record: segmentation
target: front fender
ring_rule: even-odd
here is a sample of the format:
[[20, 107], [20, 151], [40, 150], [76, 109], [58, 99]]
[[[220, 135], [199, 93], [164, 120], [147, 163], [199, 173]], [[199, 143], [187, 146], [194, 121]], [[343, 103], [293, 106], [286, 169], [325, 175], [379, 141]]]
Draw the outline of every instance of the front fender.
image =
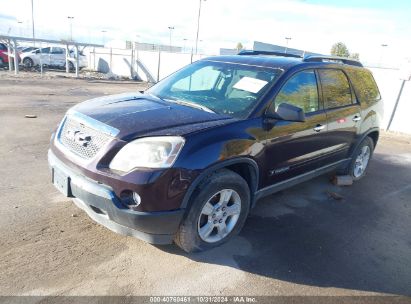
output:
[[252, 195], [257, 190], [259, 183], [260, 170], [263, 160], [263, 151], [265, 139], [265, 133], [262, 127], [261, 119], [253, 119], [249, 120], [237, 121], [236, 122], [209, 130], [205, 130], [192, 135], [186, 138], [186, 143], [174, 167], [184, 168], [197, 173], [195, 178], [191, 182], [189, 187], [184, 197], [181, 207], [186, 208], [193, 192], [200, 182], [209, 175], [217, 170], [231, 166], [242, 164], [247, 165], [248, 171], [253, 178], [250, 191]]
[[251, 168], [254, 180], [253, 185], [251, 190], [250, 188], [251, 197], [253, 198], [258, 186], [259, 180], [259, 170], [258, 165], [255, 160], [247, 157], [240, 157], [232, 159], [226, 160], [212, 165], [202, 171], [191, 184], [187, 190], [181, 205], [181, 209], [189, 209], [189, 202], [192, 195], [194, 191], [202, 181], [214, 172], [220, 169], [229, 167], [230, 166], [238, 164], [247, 164]]

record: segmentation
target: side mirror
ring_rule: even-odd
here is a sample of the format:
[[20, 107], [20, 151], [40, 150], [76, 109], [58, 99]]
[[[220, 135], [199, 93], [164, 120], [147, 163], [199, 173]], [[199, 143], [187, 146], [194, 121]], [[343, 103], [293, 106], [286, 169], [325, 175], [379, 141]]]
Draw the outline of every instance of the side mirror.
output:
[[299, 107], [289, 104], [285, 103], [281, 103], [275, 112], [271, 111], [271, 106], [266, 114], [267, 117], [276, 119], [280, 120], [298, 122], [304, 122], [305, 120], [305, 114], [303, 109]]

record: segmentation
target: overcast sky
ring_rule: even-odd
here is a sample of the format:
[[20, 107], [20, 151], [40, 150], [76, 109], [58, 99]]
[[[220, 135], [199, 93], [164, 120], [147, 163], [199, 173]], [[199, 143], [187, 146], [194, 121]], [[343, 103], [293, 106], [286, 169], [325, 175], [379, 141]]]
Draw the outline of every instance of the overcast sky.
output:
[[[219, 47], [232, 48], [239, 42], [251, 49], [254, 40], [276, 44], [285, 45], [285, 37], [291, 37], [290, 47], [328, 54], [333, 43], [340, 41], [345, 42], [350, 51], [360, 53], [361, 59], [368, 62], [378, 62], [382, 55], [383, 61], [402, 59], [411, 57], [411, 0], [373, 0], [361, 1], [347, 0], [343, 1], [329, 0], [209, 0], [202, 3], [200, 37], [201, 42], [200, 47], [208, 53], [217, 53]], [[101, 43], [103, 39], [102, 30], [106, 30], [105, 39], [136, 40], [143, 42], [169, 44], [169, 26], [174, 26], [171, 43], [189, 48], [194, 42], [195, 37], [199, 0], [117, 0], [113, 1], [57, 0], [34, 0], [36, 36], [44, 38], [59, 39], [69, 38], [69, 21], [67, 16], [73, 16], [73, 39]], [[0, 34], [31, 36], [31, 0], [0, 0]], [[388, 44], [384, 49], [380, 44]]]

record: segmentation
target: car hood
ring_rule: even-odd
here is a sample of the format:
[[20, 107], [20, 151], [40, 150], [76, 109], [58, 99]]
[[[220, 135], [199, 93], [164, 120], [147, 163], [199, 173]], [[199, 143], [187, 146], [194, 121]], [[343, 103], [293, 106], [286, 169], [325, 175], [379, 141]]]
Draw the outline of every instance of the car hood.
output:
[[126, 93], [122, 94], [101, 97], [89, 100], [79, 104], [72, 108], [72, 111], [80, 113], [118, 130], [117, 137], [123, 140], [128, 140], [148, 134], [177, 135], [183, 135], [201, 129], [201, 126], [210, 127], [227, 123], [233, 120], [230, 116], [207, 112], [199, 109], [164, 101], [153, 96], [139, 93]]

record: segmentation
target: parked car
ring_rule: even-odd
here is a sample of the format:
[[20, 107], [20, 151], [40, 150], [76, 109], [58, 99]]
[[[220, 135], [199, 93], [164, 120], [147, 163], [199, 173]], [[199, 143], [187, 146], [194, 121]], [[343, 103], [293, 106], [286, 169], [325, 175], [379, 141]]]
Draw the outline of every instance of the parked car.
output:
[[[27, 52], [26, 52], [21, 55], [23, 64], [25, 67], [29, 68], [40, 65], [40, 61], [44, 66], [56, 67], [61, 68], [65, 68], [66, 64], [66, 52], [65, 48], [59, 47], [44, 47], [46, 48], [37, 49]], [[80, 53], [79, 56], [79, 69], [87, 67], [87, 59], [84, 54]], [[75, 70], [75, 53], [71, 50], [70, 55], [69, 66], [70, 70]]]
[[6, 65], [8, 65], [9, 60], [8, 59], [8, 54], [7, 56], [8, 50], [7, 45], [3, 43], [0, 43], [0, 67], [2, 67]]
[[[3, 67], [8, 67], [9, 63], [8, 48], [6, 44], [4, 43], [0, 43], [0, 68]], [[14, 63], [14, 55], [13, 51], [11, 51], [10, 58], [11, 58], [11, 62]], [[21, 59], [20, 58], [20, 53], [19, 51], [17, 52], [18, 56], [17, 59], [20, 64]]]
[[116, 232], [136, 237], [151, 243], [164, 244], [174, 242], [187, 252], [200, 251], [220, 245], [239, 233], [251, 209], [260, 198], [322, 174], [336, 170], [357, 180], [364, 176], [378, 139], [382, 110], [381, 97], [372, 75], [360, 62], [343, 58], [315, 56], [301, 58], [291, 55], [250, 51], [240, 55], [213, 57], [200, 60], [182, 69], [153, 86], [143, 94], [135, 92], [93, 99], [75, 106], [69, 110], [52, 137], [48, 158], [54, 184], [65, 196], [73, 198], [76, 205], [85, 210], [92, 219]]

